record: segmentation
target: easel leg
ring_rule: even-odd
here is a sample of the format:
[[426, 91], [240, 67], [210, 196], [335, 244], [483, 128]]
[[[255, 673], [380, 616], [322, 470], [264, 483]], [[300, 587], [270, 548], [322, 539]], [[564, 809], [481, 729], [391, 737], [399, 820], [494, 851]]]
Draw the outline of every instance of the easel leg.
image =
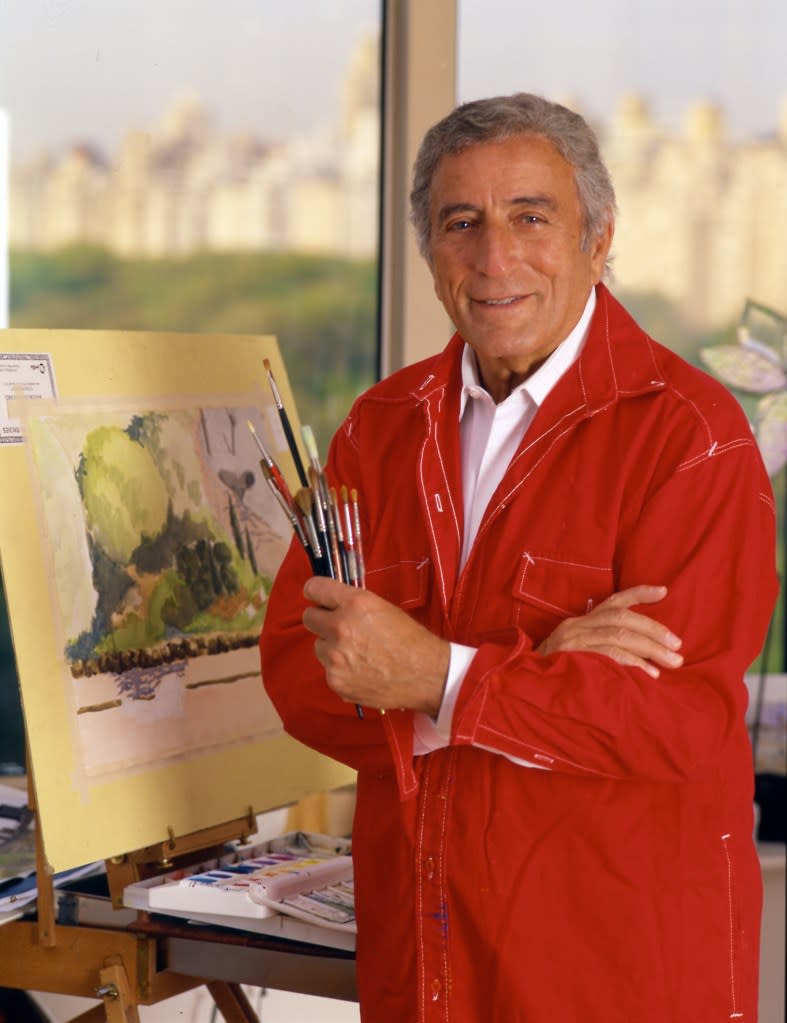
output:
[[106, 1015], [106, 1023], [140, 1023], [138, 1011], [135, 1003], [132, 998], [125, 969], [121, 964], [114, 963], [107, 966], [99, 972], [101, 985], [97, 992], [104, 1002], [104, 1008]]
[[140, 1023], [138, 1011], [130, 991], [127, 974], [121, 962], [114, 963], [110, 961], [108, 965], [99, 971], [100, 985], [95, 994], [102, 999], [102, 1004], [94, 1007], [71, 1019], [68, 1023]]
[[217, 981], [211, 981], [206, 984], [207, 988], [226, 1023], [259, 1023], [259, 1018], [253, 1009], [241, 987], [237, 984]]

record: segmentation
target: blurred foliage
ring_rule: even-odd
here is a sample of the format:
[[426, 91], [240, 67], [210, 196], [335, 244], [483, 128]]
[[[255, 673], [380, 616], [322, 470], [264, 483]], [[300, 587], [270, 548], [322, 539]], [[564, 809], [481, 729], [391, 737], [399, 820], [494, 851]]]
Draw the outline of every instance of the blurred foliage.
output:
[[[685, 321], [678, 309], [663, 296], [653, 293], [628, 293], [619, 290], [616, 295], [638, 322], [651, 336], [676, 352], [703, 372], [710, 372], [699, 356], [701, 346], [736, 343], [738, 319], [712, 331], [693, 326]], [[787, 629], [785, 602], [785, 544], [787, 536], [787, 471], [783, 468], [772, 478], [777, 516], [777, 542], [776, 561], [782, 583], [770, 630], [762, 651], [750, 669], [754, 673], [765, 671], [777, 673], [785, 671], [785, 652]], [[751, 422], [759, 399], [759, 395], [747, 395], [737, 391], [731, 391]]]
[[708, 373], [707, 367], [703, 365], [699, 353], [701, 347], [726, 341], [731, 342], [735, 340], [736, 322], [732, 321], [714, 330], [709, 330], [707, 326], [699, 326], [689, 323], [676, 305], [663, 295], [652, 292], [629, 292], [612, 287], [615, 295], [640, 325], [657, 341], [674, 351], [693, 365]]
[[47, 253], [12, 251], [10, 262], [10, 322], [13, 327], [101, 329], [276, 335], [302, 421], [312, 425], [322, 452], [357, 395], [373, 382], [377, 369], [377, 269], [375, 261], [281, 253], [200, 253], [179, 259], [122, 259], [96, 247], [76, 246]]

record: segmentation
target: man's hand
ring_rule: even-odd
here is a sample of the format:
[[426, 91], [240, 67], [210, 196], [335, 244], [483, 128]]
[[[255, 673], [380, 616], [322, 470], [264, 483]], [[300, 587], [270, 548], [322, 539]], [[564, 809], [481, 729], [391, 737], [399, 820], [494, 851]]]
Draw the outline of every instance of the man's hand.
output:
[[630, 611], [631, 606], [657, 603], [667, 594], [666, 586], [633, 586], [612, 595], [584, 616], [564, 620], [538, 648], [539, 653], [546, 655], [560, 651], [590, 651], [604, 654], [621, 664], [639, 666], [655, 679], [660, 675], [659, 667], [678, 668], [684, 661], [678, 651], [682, 641], [660, 623], [639, 612]]
[[308, 607], [303, 616], [303, 625], [317, 637], [314, 646], [315, 654], [324, 668], [329, 687], [346, 701], [380, 709], [407, 708], [434, 715], [439, 711], [450, 655], [449, 644], [431, 633], [400, 609], [372, 592], [346, 585], [330, 578], [313, 577], [305, 584], [304, 595], [314, 606]]

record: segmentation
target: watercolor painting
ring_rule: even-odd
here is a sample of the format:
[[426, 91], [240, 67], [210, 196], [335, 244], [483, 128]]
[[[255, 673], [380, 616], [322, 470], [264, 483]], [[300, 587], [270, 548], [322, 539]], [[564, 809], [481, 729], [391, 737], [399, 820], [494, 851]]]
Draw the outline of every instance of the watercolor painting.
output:
[[263, 479], [250, 423], [261, 437], [271, 428], [257, 408], [217, 407], [195, 402], [187, 407], [127, 408], [61, 404], [28, 420], [30, 455], [35, 471], [54, 609], [82, 771], [93, 779], [280, 733], [281, 724], [261, 685], [257, 644], [272, 581], [290, 538], [290, 528]]

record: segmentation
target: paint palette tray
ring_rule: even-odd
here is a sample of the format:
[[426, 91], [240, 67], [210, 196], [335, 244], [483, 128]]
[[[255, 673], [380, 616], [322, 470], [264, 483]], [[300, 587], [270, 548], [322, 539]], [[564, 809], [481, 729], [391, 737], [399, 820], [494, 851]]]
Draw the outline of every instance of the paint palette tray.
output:
[[297, 889], [306, 894], [340, 885], [335, 898], [352, 902], [352, 865], [349, 840], [316, 834], [296, 832], [255, 845], [234, 843], [226, 855], [131, 884], [123, 890], [124, 906], [151, 913], [175, 916], [197, 923], [277, 935], [295, 940], [347, 948], [354, 948], [355, 924], [353, 912], [344, 913], [342, 925], [334, 924], [316, 905], [314, 914], [298, 909], [305, 904], [302, 898], [294, 898], [292, 908], [275, 894], [284, 885], [288, 893]]

